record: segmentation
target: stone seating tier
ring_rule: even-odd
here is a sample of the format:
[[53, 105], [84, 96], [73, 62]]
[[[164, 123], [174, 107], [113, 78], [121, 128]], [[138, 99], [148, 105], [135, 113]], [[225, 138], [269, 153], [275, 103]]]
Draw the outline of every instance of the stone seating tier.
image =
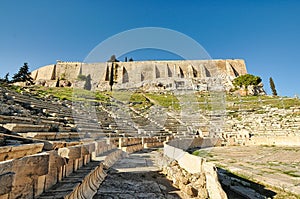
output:
[[47, 132], [49, 131], [51, 127], [46, 125], [38, 125], [26, 124], [12, 123], [8, 123], [3, 125], [4, 128], [9, 130], [9, 131], [17, 133], [30, 132]]
[[14, 159], [20, 158], [29, 155], [31, 155], [39, 153], [42, 151], [44, 144], [42, 143], [35, 143], [33, 144], [25, 144], [17, 146], [6, 146], [0, 147], [0, 161], [4, 161]]
[[86, 133], [71, 132], [71, 133], [53, 132], [29, 132], [25, 133], [17, 133], [20, 135], [26, 138], [30, 138], [46, 140], [62, 140], [60, 141], [67, 140], [71, 140], [83, 138], [85, 137]]
[[10, 99], [14, 100], [15, 102], [23, 104], [28, 105], [32, 108], [41, 109], [46, 109], [53, 110], [58, 113], [61, 111], [63, 111], [67, 112], [69, 108], [61, 106], [60, 104], [55, 104], [54, 106], [53, 102], [48, 101], [40, 99], [37, 99], [33, 97], [31, 97], [24, 95], [19, 95], [13, 94], [15, 95], [9, 94], [7, 94], [7, 97]]

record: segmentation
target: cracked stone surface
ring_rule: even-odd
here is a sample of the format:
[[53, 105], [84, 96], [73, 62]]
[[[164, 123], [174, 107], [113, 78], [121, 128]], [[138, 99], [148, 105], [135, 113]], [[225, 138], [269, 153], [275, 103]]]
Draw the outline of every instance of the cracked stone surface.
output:
[[94, 199], [98, 198], [105, 199], [137, 199], [175, 199], [182, 198], [182, 194], [177, 188], [173, 187], [171, 182], [165, 178], [163, 174], [160, 174], [158, 166], [156, 166], [155, 161], [158, 152], [154, 150], [143, 150], [143, 151], [131, 154], [130, 154], [128, 158], [124, 158], [118, 161], [108, 172], [109, 174], [106, 179], [101, 185], [97, 193], [94, 197]]

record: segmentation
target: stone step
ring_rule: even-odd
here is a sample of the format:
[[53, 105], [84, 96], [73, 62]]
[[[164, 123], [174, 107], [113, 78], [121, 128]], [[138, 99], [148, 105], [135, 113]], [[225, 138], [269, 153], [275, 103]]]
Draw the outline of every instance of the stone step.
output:
[[104, 169], [110, 168], [118, 159], [122, 157], [122, 151], [118, 149], [112, 149], [103, 153], [97, 157], [93, 158], [93, 160], [87, 164], [63, 179], [48, 190], [41, 194], [38, 198], [43, 199], [48, 199], [53, 198], [51, 199], [66, 198], [77, 198], [80, 194], [84, 198], [92, 198], [94, 194], [96, 194], [97, 189], [104, 180], [107, 175]]
[[13, 159], [25, 157], [25, 156], [30, 155], [36, 154], [42, 152], [42, 151], [44, 144], [42, 143], [36, 143], [32, 144], [24, 144], [17, 146], [6, 146], [0, 147], [0, 161], [4, 161]]
[[46, 140], [58, 140], [73, 139], [77, 139], [84, 138], [86, 134], [84, 133], [77, 133], [79, 132], [70, 133], [52, 132], [29, 132], [25, 133], [17, 133], [20, 135], [26, 138], [32, 138]]
[[9, 130], [9, 131], [18, 133], [29, 132], [45, 132], [49, 131], [51, 127], [47, 125], [38, 125], [26, 124], [14, 123], [10, 123], [8, 124], [4, 124], [3, 126], [4, 128]]
[[85, 180], [96, 170], [100, 170], [101, 173], [102, 171], [102, 176], [100, 175], [98, 176], [104, 177], [103, 178], [101, 182], [102, 182], [106, 176], [106, 174], [103, 169], [103, 167], [100, 161], [91, 161], [91, 162], [84, 166], [79, 169], [68, 176], [58, 183], [54, 185], [51, 189], [46, 191], [37, 198], [44, 199], [48, 199], [52, 198], [53, 199], [64, 198], [68, 195], [73, 193], [72, 192], [76, 190], [80, 185], [84, 184]]
[[51, 125], [53, 124], [60, 125], [61, 123], [57, 121], [53, 121], [52, 119], [45, 118], [29, 117], [11, 116], [0, 115], [0, 122], [1, 124], [10, 123], [15, 123], [32, 124], [32, 123], [47, 124]]

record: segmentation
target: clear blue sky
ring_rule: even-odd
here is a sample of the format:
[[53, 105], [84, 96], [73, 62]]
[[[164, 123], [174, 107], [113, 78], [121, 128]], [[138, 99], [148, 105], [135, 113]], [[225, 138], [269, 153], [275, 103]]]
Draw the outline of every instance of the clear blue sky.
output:
[[[82, 61], [93, 48], [102, 41], [115, 34], [129, 29], [143, 27], [160, 27], [172, 29], [183, 33], [191, 37], [201, 44], [213, 58], [240, 58], [245, 59], [249, 73], [261, 76], [264, 82], [266, 91], [270, 93], [268, 80], [270, 76], [274, 79], [278, 93], [282, 95], [292, 96], [296, 94], [300, 95], [300, 68], [298, 63], [300, 42], [300, 2], [296, 0], [279, 1], [273, 0], [268, 1], [264, 0], [253, 1], [247, 0], [226, 1], [192, 0], [187, 1], [165, 0], [132, 0], [128, 1], [114, 0], [87, 0], [83, 1], [69, 0], [0, 0], [0, 76], [4, 76], [8, 72], [13, 75], [24, 62], [28, 62], [32, 70], [44, 65], [54, 63], [58, 60], [71, 61]], [[152, 59], [146, 53], [131, 53], [134, 59]], [[163, 53], [159, 55], [152, 52], [154, 60], [165, 56], [172, 58], [170, 54]]]

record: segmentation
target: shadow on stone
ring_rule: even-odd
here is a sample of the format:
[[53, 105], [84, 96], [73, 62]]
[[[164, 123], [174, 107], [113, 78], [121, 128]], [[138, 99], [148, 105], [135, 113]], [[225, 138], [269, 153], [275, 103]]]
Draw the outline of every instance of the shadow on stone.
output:
[[276, 193], [268, 189], [263, 185], [254, 182], [250, 180], [236, 175], [228, 171], [218, 167], [217, 169], [218, 171], [218, 177], [223, 189], [226, 193], [228, 198], [231, 199], [242, 199], [246, 197], [255, 198], [273, 198], [277, 194]]

